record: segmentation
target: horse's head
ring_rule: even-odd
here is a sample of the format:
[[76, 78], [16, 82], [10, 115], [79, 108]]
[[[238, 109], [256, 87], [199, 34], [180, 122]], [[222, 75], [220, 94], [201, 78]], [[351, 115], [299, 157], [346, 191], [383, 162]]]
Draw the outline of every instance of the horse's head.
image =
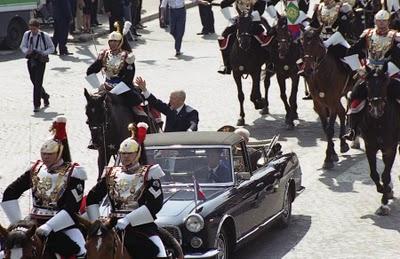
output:
[[85, 109], [85, 111], [87, 118], [87, 123], [91, 132], [93, 144], [100, 146], [103, 144], [102, 141], [103, 137], [102, 136], [106, 121], [106, 115], [105, 104], [104, 99], [105, 101], [105, 95], [97, 96], [89, 94], [85, 88], [84, 92], [87, 102]]
[[384, 111], [387, 99], [387, 89], [390, 82], [390, 77], [385, 73], [387, 65], [382, 69], [376, 68], [372, 69], [367, 66], [366, 71], [367, 69], [366, 84], [368, 91], [368, 111], [371, 117], [377, 119], [381, 117], [384, 113]]
[[326, 54], [326, 49], [320, 37], [320, 34], [322, 30], [322, 26], [317, 29], [311, 27], [306, 30], [303, 34], [302, 39], [302, 43], [304, 51], [304, 71], [307, 76], [313, 72], [320, 61], [323, 60]]
[[90, 258], [122, 258], [116, 253], [121, 253], [121, 241], [119, 237], [114, 228], [117, 222], [117, 218], [113, 217], [106, 220], [97, 220], [93, 223], [87, 226], [87, 237], [86, 241], [87, 257]]
[[252, 21], [251, 10], [249, 11], [244, 11], [240, 13], [237, 24], [237, 32], [236, 36], [239, 44], [239, 47], [245, 51], [247, 51], [251, 48], [251, 44], [253, 36], [251, 33]]
[[41, 243], [39, 239], [35, 235], [36, 226], [32, 223], [26, 224], [22, 224], [18, 223], [15, 225], [11, 225], [7, 230], [0, 225], [0, 236], [5, 240], [4, 247], [4, 255], [6, 259], [19, 258], [38, 258], [41, 248]]
[[279, 16], [278, 21], [276, 27], [277, 36], [276, 36], [278, 48], [278, 55], [280, 59], [284, 59], [287, 55], [289, 51], [292, 42], [292, 38], [287, 25], [287, 17], [285, 16]]

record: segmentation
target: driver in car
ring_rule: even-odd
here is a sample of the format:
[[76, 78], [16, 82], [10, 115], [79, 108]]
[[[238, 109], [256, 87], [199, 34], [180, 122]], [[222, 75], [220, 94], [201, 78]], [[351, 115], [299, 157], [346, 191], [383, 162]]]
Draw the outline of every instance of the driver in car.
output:
[[221, 158], [221, 154], [222, 150], [220, 149], [207, 149], [206, 152], [207, 162], [208, 166], [200, 170], [195, 174], [200, 176], [199, 178], [204, 180], [200, 182], [207, 183], [221, 183], [230, 182], [232, 179], [231, 170], [222, 162]]

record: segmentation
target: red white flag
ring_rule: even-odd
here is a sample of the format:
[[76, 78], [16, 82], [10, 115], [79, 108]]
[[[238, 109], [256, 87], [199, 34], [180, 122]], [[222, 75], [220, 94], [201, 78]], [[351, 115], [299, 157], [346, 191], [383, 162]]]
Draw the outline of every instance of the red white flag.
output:
[[196, 197], [196, 200], [206, 200], [206, 197], [204, 192], [201, 188], [198, 182], [193, 175], [194, 189]]

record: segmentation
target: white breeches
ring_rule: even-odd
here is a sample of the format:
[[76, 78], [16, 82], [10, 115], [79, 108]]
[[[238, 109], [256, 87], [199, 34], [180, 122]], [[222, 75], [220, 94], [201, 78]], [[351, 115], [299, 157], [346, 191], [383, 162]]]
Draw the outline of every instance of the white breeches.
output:
[[70, 229], [61, 231], [64, 233], [74, 241], [80, 248], [80, 250], [78, 254], [77, 254], [78, 256], [87, 254], [86, 253], [85, 242], [85, 240], [81, 232], [77, 228], [74, 228]]
[[159, 249], [159, 254], [158, 252], [157, 257], [167, 257], [166, 250], [163, 243], [162, 242], [159, 236], [154, 235], [154, 236], [149, 237], [149, 238]]

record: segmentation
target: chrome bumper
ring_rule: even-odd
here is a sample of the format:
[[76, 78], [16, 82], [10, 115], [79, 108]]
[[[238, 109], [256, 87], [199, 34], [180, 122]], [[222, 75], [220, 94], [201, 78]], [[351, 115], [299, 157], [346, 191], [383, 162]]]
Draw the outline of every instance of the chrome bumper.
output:
[[183, 257], [186, 259], [194, 259], [209, 258], [213, 258], [217, 256], [219, 252], [218, 250], [214, 249], [212, 250], [210, 250], [204, 253], [201, 253], [187, 254]]
[[301, 186], [299, 190], [296, 190], [296, 197], [300, 195], [305, 189], [305, 187]]

